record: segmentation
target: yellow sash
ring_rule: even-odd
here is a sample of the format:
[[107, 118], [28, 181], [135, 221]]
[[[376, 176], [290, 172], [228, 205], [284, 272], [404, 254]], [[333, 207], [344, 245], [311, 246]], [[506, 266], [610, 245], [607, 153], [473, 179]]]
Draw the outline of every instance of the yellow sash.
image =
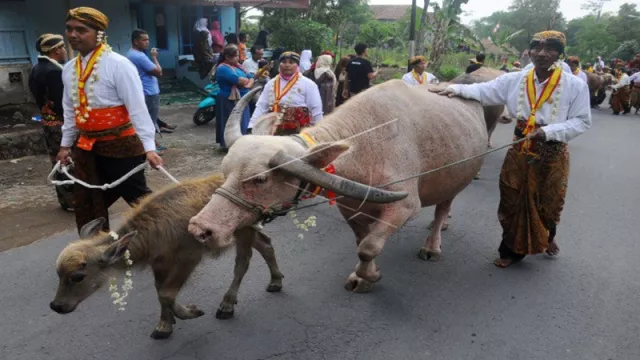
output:
[[[79, 105], [80, 103], [79, 109], [81, 113], [79, 116], [79, 121], [84, 123], [87, 119], [83, 116], [87, 113], [86, 109], [88, 105], [85, 90], [86, 81], [87, 81], [92, 73], [97, 60], [100, 56], [104, 50], [104, 45], [100, 43], [91, 56], [83, 73], [82, 68], [80, 55], [77, 56], [75, 64], [76, 68], [76, 72], [78, 77], [78, 87]], [[78, 115], [76, 118], [78, 119]]]
[[273, 105], [273, 112], [279, 112], [280, 108], [279, 104], [281, 100], [291, 89], [295, 84], [299, 78], [301, 72], [297, 72], [290, 80], [282, 91], [280, 87], [280, 75], [277, 75], [274, 84], [274, 89], [275, 101]]
[[418, 81], [419, 84], [423, 84], [424, 80], [424, 72], [422, 75], [418, 75], [415, 71], [416, 70], [412, 70], [412, 74], [415, 80]]
[[[555, 69], [542, 91], [540, 98], [536, 100], [536, 92], [534, 74], [535, 67], [529, 71], [526, 78], [527, 88], [526, 87], [527, 97], [531, 111], [529, 118], [528, 118], [526, 127], [523, 133], [526, 136], [534, 131], [535, 131], [536, 117], [535, 118], [536, 113], [542, 106], [545, 102], [549, 100], [556, 89], [559, 83], [562, 73], [562, 69], [560, 68]], [[528, 152], [531, 148], [531, 142], [527, 139], [521, 144], [521, 150]]]

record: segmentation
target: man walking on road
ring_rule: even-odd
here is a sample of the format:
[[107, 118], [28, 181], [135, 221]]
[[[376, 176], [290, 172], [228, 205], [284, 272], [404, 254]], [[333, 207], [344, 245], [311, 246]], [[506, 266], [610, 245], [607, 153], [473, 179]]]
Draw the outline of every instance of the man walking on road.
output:
[[589, 105], [589, 89], [584, 81], [564, 71], [560, 59], [566, 45], [566, 38], [563, 33], [555, 31], [545, 31], [534, 35], [530, 45], [530, 53], [533, 63], [531, 70], [508, 73], [488, 82], [468, 85], [450, 85], [439, 94], [477, 100], [484, 105], [506, 105], [509, 114], [517, 118], [515, 139], [527, 138], [524, 142], [511, 146], [507, 152], [500, 175], [500, 202], [498, 210], [498, 217], [503, 229], [502, 240], [498, 250], [501, 257], [494, 261], [495, 266], [506, 267], [530, 254], [546, 253], [554, 257], [560, 252], [555, 237], [566, 195], [569, 172], [569, 153], [567, 143], [591, 128], [591, 113]]
[[[64, 66], [62, 77], [64, 88], [63, 100], [64, 120], [61, 148], [56, 159], [67, 165], [74, 144], [73, 157], [75, 176], [80, 180], [95, 185], [115, 182], [146, 160], [155, 168], [163, 165], [162, 158], [156, 153], [154, 124], [144, 103], [143, 87], [135, 67], [124, 57], [112, 51], [105, 41], [109, 19], [98, 10], [86, 6], [69, 10], [66, 20], [66, 36], [71, 47], [80, 54]], [[103, 230], [109, 231], [109, 207], [121, 197], [131, 206], [150, 193], [143, 170], [131, 176], [111, 190], [90, 189], [78, 184], [74, 188], [75, 211], [77, 228], [80, 234], [83, 226], [100, 217], [107, 220], [100, 224]]]

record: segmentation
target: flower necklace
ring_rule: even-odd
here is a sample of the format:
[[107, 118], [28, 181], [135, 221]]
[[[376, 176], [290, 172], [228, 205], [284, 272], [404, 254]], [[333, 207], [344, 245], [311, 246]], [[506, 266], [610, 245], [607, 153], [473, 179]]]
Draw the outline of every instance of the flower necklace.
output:
[[[122, 294], [118, 293], [117, 278], [112, 276], [109, 281], [110, 283], [109, 287], [109, 291], [113, 300], [113, 304], [117, 306], [119, 311], [124, 311], [127, 304], [125, 300], [128, 296], [129, 292], [133, 287], [133, 283], [131, 279], [132, 275], [131, 269], [131, 265], [133, 265], [133, 262], [130, 258], [130, 251], [127, 249], [124, 254], [125, 264], [126, 264], [125, 277], [123, 283], [121, 287]], [[119, 239], [119, 235], [111, 230], [110, 235], [114, 242]]]
[[419, 76], [415, 70], [412, 70], [412, 74], [414, 78], [419, 84], [423, 84], [424, 82], [424, 73], [423, 73], [420, 75]]
[[94, 98], [94, 84], [99, 81], [99, 77], [97, 71], [99, 69], [101, 60], [105, 54], [111, 53], [112, 49], [106, 42], [106, 37], [103, 31], [98, 31], [98, 45], [89, 59], [83, 73], [82, 68], [82, 62], [80, 53], [76, 58], [74, 71], [72, 77], [71, 97], [74, 105], [74, 109], [77, 121], [84, 124], [89, 118], [89, 114], [92, 110], [92, 105], [95, 105]]
[[[518, 102], [516, 116], [517, 119], [524, 119], [523, 104], [527, 103], [531, 109], [527, 125], [528, 130], [531, 131], [530, 127], [535, 125], [535, 114], [542, 106], [544, 101], [553, 105], [551, 116], [548, 123], [552, 123], [556, 117], [561, 95], [561, 86], [559, 86], [559, 82], [562, 72], [561, 63], [558, 61], [549, 68], [554, 71], [548, 83], [543, 90], [536, 104], [534, 103], [536, 91], [533, 78], [535, 68], [531, 69], [520, 84], [520, 95]], [[522, 144], [523, 149], [531, 147], [528, 141]]]

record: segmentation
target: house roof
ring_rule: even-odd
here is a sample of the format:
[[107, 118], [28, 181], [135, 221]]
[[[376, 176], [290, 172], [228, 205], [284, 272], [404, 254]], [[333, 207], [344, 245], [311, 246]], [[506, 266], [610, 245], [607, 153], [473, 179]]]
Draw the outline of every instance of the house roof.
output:
[[487, 53], [491, 53], [499, 55], [502, 54], [503, 51], [495, 44], [489, 38], [485, 38], [481, 40], [482, 45], [484, 46], [486, 54]]
[[233, 7], [236, 3], [243, 7], [274, 8], [284, 8], [307, 9], [310, 5], [310, 0], [147, 0], [147, 2], [156, 3], [170, 3], [184, 5], [215, 6]]
[[373, 12], [373, 18], [377, 20], [384, 20], [395, 21], [399, 20], [409, 13], [411, 9], [411, 5], [369, 5], [370, 10]]

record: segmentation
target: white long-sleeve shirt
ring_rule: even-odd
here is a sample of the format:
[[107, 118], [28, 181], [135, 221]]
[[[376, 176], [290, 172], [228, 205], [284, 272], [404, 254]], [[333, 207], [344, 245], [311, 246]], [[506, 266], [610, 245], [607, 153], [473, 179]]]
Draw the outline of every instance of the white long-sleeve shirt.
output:
[[635, 73], [629, 77], [629, 82], [634, 81], [632, 82], [636, 83], [640, 81], [640, 71]]
[[[403, 81], [409, 85], [420, 85], [420, 84], [415, 78], [413, 75], [413, 72], [407, 72], [402, 78]], [[426, 76], [426, 81], [423, 83], [428, 84], [435, 84], [439, 83], [438, 79], [432, 74], [424, 71], [423, 76]]]
[[576, 76], [582, 80], [586, 83], [588, 83], [588, 78], [585, 72], [581, 70], [579, 70], [578, 74], [574, 76]]
[[[592, 123], [591, 116], [589, 90], [587, 84], [575, 76], [563, 72], [557, 88], [551, 96], [552, 102], [546, 101], [536, 113], [536, 123], [541, 124], [547, 140], [566, 142], [580, 135], [590, 128]], [[466, 85], [458, 84], [449, 86], [456, 94], [464, 98], [473, 99], [487, 106], [496, 105], [505, 105], [511, 117], [516, 117], [520, 103], [521, 117], [528, 118], [531, 113], [531, 109], [525, 94], [521, 94], [521, 87], [529, 71], [520, 71], [505, 74], [489, 82]], [[538, 82], [537, 76], [534, 75], [537, 98], [539, 98], [546, 82]], [[556, 115], [552, 116], [554, 107], [557, 107]]]
[[[312, 80], [300, 74], [299, 78], [292, 88], [283, 96], [279, 103], [280, 106], [295, 107], [308, 107], [311, 117], [311, 123], [315, 125], [319, 121], [323, 118], [323, 111], [322, 102], [318, 87]], [[275, 85], [275, 78], [268, 81], [263, 89], [259, 98], [256, 104], [256, 108], [249, 122], [248, 128], [253, 128], [256, 121], [261, 116], [269, 113], [269, 110], [275, 102], [275, 95], [274, 91]], [[281, 78], [280, 84], [281, 92], [286, 87], [288, 81]]]
[[[88, 79], [85, 89], [92, 83], [94, 95], [91, 99], [91, 107], [98, 109], [124, 105], [127, 109], [132, 124], [146, 152], [156, 150], [155, 141], [155, 126], [146, 107], [142, 84], [135, 66], [125, 57], [117, 53], [104, 51], [100, 60], [99, 67], [92, 70], [98, 74], [98, 81], [93, 84], [93, 75]], [[64, 87], [63, 99], [64, 121], [62, 128], [62, 136], [61, 147], [72, 147], [78, 132], [76, 127], [74, 106], [71, 91], [74, 90], [72, 85], [75, 69], [75, 58], [65, 64], [62, 75]], [[82, 70], [84, 70], [93, 52], [81, 58]]]
[[618, 89], [624, 86], [630, 85], [630, 83], [631, 81], [629, 76], [625, 73], [624, 73], [620, 79], [618, 83], [612, 86], [613, 89]]

